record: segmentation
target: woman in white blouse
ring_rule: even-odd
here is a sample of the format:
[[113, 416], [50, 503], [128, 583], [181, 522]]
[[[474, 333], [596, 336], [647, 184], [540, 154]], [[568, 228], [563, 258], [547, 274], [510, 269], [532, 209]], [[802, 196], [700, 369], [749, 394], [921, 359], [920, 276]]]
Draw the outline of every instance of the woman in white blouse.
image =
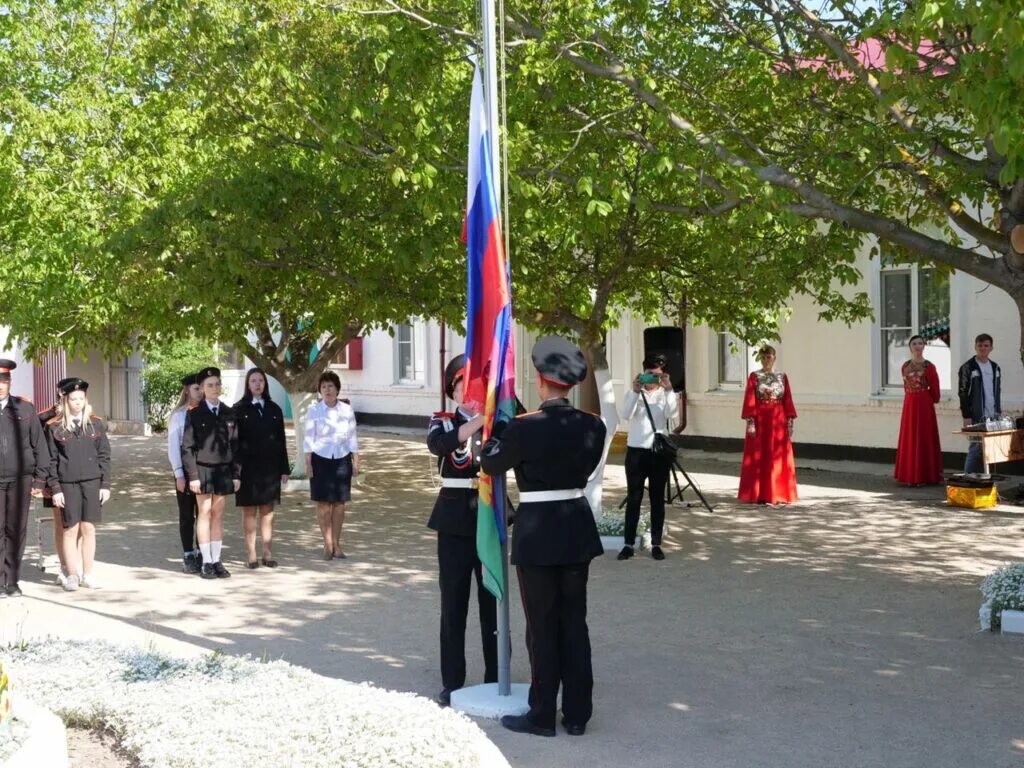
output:
[[204, 397], [198, 382], [198, 374], [189, 374], [182, 379], [182, 391], [178, 401], [169, 418], [167, 440], [168, 459], [175, 476], [176, 494], [179, 516], [179, 531], [183, 552], [183, 572], [190, 574], [199, 574], [201, 570], [201, 557], [196, 545], [195, 533], [197, 506], [196, 496], [189, 490], [182, 464], [182, 454], [181, 450], [186, 414], [189, 408], [198, 404]]
[[325, 560], [342, 559], [346, 557], [341, 548], [341, 535], [347, 507], [351, 497], [351, 478], [359, 472], [358, 445], [354, 412], [348, 404], [338, 399], [340, 379], [333, 371], [327, 371], [320, 376], [317, 387], [322, 399], [309, 408], [306, 418], [304, 443], [307, 475], [310, 482], [311, 499], [316, 503], [316, 514], [323, 538]]

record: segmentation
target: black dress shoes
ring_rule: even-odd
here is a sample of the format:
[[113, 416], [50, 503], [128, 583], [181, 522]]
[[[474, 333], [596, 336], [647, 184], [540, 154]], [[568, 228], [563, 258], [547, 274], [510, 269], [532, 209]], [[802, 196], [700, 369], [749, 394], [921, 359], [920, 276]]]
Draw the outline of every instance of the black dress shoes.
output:
[[223, 565], [220, 561], [218, 561], [214, 563], [213, 562], [212, 566], [214, 573], [217, 578], [229, 578], [231, 574]]
[[203, 563], [200, 575], [202, 579], [216, 579], [217, 575], [215, 571], [212, 563]]
[[438, 705], [442, 707], [449, 707], [452, 690], [453, 689], [445, 688], [436, 696], [435, 700]]
[[665, 559], [665, 555], [663, 551], [659, 545], [653, 545], [651, 551], [651, 555], [654, 560], [660, 561]]
[[576, 724], [569, 722], [563, 717], [561, 722], [567, 734], [575, 736], [579, 736], [584, 735], [586, 726], [581, 724]]
[[634, 548], [629, 545], [625, 545], [620, 551], [617, 556], [617, 560], [626, 560], [632, 558], [634, 555]]
[[533, 724], [529, 719], [527, 715], [506, 715], [501, 718], [501, 723], [503, 727], [514, 732], [548, 737], [552, 737], [556, 735], [555, 728], [546, 728]]
[[8, 584], [5, 591], [8, 597], [20, 597], [23, 595], [22, 591], [17, 583], [13, 584]]

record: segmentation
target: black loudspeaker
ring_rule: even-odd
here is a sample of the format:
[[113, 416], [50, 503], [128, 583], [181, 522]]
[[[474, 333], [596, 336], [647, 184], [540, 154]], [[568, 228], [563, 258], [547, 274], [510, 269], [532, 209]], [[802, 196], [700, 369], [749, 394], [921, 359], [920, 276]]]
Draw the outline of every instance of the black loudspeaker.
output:
[[666, 358], [666, 370], [669, 374], [675, 392], [685, 391], [685, 333], [682, 328], [667, 326], [645, 328], [643, 333], [644, 347], [644, 358], [659, 354]]

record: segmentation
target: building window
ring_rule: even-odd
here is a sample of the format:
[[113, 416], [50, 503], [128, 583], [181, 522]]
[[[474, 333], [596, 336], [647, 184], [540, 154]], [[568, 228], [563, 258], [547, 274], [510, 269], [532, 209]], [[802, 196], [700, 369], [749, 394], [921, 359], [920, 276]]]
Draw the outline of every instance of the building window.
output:
[[744, 386], [750, 371], [756, 368], [753, 355], [757, 352], [743, 341], [732, 334], [727, 332], [717, 333], [718, 379], [719, 386], [728, 388]]
[[422, 326], [418, 324], [407, 323], [396, 326], [395, 338], [396, 356], [396, 381], [400, 384], [422, 384], [424, 380], [425, 367], [423, 357], [425, 341], [422, 337]]
[[912, 267], [884, 268], [880, 274], [880, 319], [881, 379], [883, 387], [902, 387], [902, 365], [910, 356], [908, 341], [914, 335], [922, 335], [926, 342], [924, 356], [936, 366], [941, 388], [947, 390], [951, 389], [952, 363], [949, 341], [950, 290], [948, 280], [931, 268]]
[[338, 351], [331, 362], [331, 365], [342, 368], [349, 368], [348, 351], [348, 344], [344, 344]]

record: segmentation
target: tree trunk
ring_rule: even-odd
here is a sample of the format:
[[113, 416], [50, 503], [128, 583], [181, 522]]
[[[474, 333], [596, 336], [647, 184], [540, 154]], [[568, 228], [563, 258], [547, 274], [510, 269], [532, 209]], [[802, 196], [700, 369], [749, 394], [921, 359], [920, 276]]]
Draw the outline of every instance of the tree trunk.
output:
[[309, 408], [317, 399], [317, 395], [308, 391], [288, 391], [288, 395], [291, 406], [295, 437], [294, 435], [295, 457], [291, 477], [295, 479], [306, 479], [305, 462], [305, 455], [303, 447], [306, 414]]
[[586, 351], [592, 363], [600, 407], [600, 414], [605, 423], [607, 430], [606, 440], [600, 464], [586, 487], [586, 496], [596, 518], [602, 513], [604, 470], [611, 443], [618, 425], [618, 417], [615, 395], [604, 347], [600, 342], [587, 344]]

